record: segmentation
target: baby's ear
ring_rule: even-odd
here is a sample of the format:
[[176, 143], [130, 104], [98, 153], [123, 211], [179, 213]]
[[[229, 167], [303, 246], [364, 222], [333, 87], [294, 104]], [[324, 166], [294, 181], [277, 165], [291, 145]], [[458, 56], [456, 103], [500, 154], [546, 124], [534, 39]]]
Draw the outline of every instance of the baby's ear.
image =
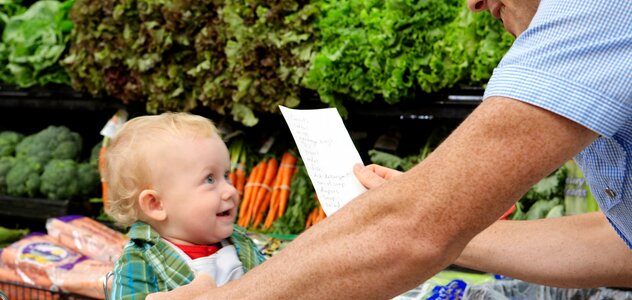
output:
[[163, 205], [158, 196], [157, 191], [148, 189], [141, 191], [139, 196], [138, 201], [140, 209], [144, 215], [153, 220], [158, 221], [164, 221], [166, 217], [166, 211]]

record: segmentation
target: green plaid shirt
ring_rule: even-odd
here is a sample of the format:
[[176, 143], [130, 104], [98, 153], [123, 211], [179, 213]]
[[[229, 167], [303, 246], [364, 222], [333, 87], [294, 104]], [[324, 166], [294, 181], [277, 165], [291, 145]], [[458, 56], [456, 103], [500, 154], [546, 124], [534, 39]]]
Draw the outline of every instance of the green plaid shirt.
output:
[[[194, 273], [183, 258], [169, 245], [160, 238], [159, 234], [147, 224], [142, 222], [137, 222], [131, 226], [127, 235], [132, 239], [126, 246], [122, 255], [115, 264], [113, 281], [110, 299], [145, 299], [146, 295], [160, 291], [168, 291], [189, 283], [194, 279]], [[246, 236], [244, 228], [234, 225], [234, 232], [228, 240], [234, 245], [245, 272], [262, 263], [266, 259], [258, 250], [250, 238]]]

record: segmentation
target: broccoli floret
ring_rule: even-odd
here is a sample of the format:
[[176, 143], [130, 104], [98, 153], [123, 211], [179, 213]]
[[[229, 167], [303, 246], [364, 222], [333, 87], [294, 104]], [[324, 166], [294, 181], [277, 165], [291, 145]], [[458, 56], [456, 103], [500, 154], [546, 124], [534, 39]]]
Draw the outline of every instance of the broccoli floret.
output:
[[15, 151], [16, 145], [25, 137], [21, 134], [16, 132], [10, 131], [4, 131], [0, 133], [0, 157], [7, 156], [13, 156]]
[[76, 160], [81, 153], [82, 145], [82, 141], [81, 137], [78, 133], [70, 131], [67, 127], [61, 126], [51, 126], [39, 132], [24, 138], [16, 147], [16, 157], [32, 157], [40, 163], [44, 165], [52, 159], [69, 159]]
[[0, 194], [6, 194], [7, 190], [6, 177], [9, 172], [15, 163], [15, 158], [10, 156], [6, 156], [4, 157], [0, 157]]
[[41, 181], [40, 192], [49, 199], [59, 199], [61, 200], [70, 199], [77, 195], [79, 188], [78, 179], [78, 164], [74, 160], [68, 159], [52, 159], [47, 163], [41, 176]]
[[40, 175], [43, 169], [41, 164], [36, 160], [26, 157], [22, 157], [20, 158], [16, 158], [14, 165], [8, 173], [6, 178], [7, 190], [7, 194], [15, 196], [22, 196], [33, 197], [38, 194], [40, 185]]
[[79, 195], [87, 197], [94, 195], [99, 191], [100, 183], [101, 178], [98, 169], [98, 167], [90, 162], [79, 163], [77, 169], [78, 177], [77, 179], [79, 187]]

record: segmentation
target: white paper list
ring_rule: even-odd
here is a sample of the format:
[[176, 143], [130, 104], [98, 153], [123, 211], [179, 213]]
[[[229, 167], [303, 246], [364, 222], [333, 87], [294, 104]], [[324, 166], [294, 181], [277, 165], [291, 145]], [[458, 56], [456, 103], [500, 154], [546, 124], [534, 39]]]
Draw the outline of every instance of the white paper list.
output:
[[340, 116], [335, 108], [297, 110], [281, 106], [279, 107], [287, 123], [303, 160], [324, 212], [328, 215], [332, 214], [351, 200], [366, 190], [353, 174], [353, 166], [358, 163], [362, 164], [362, 160], [349, 135]]

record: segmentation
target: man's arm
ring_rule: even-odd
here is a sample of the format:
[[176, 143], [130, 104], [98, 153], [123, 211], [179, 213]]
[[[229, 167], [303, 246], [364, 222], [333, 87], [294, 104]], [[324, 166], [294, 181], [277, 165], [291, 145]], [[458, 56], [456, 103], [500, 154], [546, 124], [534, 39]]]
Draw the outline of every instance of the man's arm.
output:
[[531, 282], [561, 287], [632, 287], [632, 253], [610, 225], [602, 213], [596, 212], [577, 216], [527, 221], [498, 221], [475, 237], [468, 245], [455, 263], [473, 269], [500, 274]]
[[332, 215], [303, 233], [281, 252], [240, 279], [208, 293], [199, 299], [218, 297], [229, 299], [383, 299], [398, 295], [418, 285], [453, 262], [468, 242], [478, 233], [491, 224], [537, 181], [550, 173], [594, 140], [596, 134], [572, 121], [528, 104], [509, 99], [489, 98], [480, 105], [428, 158], [412, 169], [361, 195]]

